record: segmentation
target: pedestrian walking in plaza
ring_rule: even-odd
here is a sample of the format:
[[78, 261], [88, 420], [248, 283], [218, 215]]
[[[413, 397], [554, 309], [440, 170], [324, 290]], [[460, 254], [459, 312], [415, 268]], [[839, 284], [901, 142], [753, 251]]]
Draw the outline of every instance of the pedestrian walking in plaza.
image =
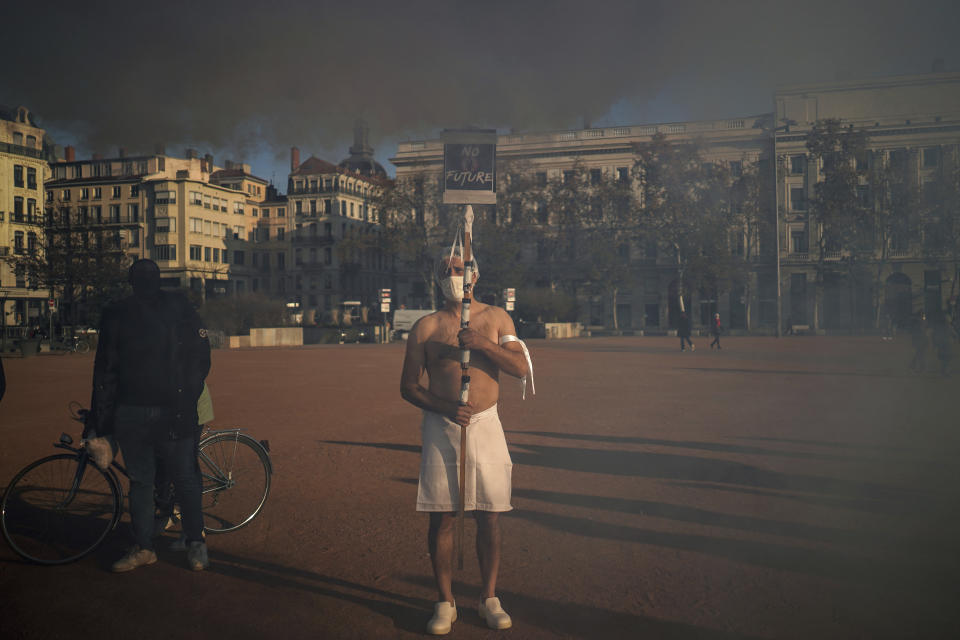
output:
[[930, 342], [927, 319], [925, 313], [921, 312], [914, 323], [911, 337], [914, 354], [910, 365], [912, 370], [918, 373], [923, 373], [926, 369], [926, 360]]
[[[452, 252], [440, 262], [440, 278], [445, 304], [441, 309], [416, 321], [408, 338], [401, 380], [401, 397], [424, 411], [421, 425], [422, 453], [416, 510], [429, 513], [428, 545], [439, 598], [426, 632], [438, 635], [448, 633], [458, 614], [452, 588], [454, 532], [458, 509], [472, 512], [477, 524], [476, 548], [482, 582], [478, 612], [491, 629], [505, 629], [513, 625], [510, 617], [503, 609], [495, 591], [501, 559], [500, 513], [511, 510], [511, 485], [512, 465], [498, 411], [499, 373], [532, 380], [532, 366], [525, 346], [518, 340], [512, 319], [504, 309], [475, 301], [464, 305], [464, 259]], [[469, 370], [461, 369], [461, 353], [469, 348]], [[464, 395], [462, 384], [468, 385], [469, 397], [465, 405], [460, 400]], [[461, 329], [462, 316], [468, 318], [469, 326]], [[466, 270], [476, 282], [477, 271]], [[460, 377], [470, 371], [465, 381]], [[427, 385], [421, 383], [426, 373]]]
[[954, 347], [957, 336], [948, 313], [942, 312], [936, 316], [932, 329], [932, 340], [933, 348], [940, 363], [940, 373], [945, 376], [949, 376]]
[[715, 313], [712, 325], [711, 326], [711, 333], [713, 336], [713, 340], [710, 344], [711, 350], [715, 345], [718, 350], [722, 348], [720, 344], [720, 338], [723, 328], [721, 322], [719, 313]]
[[193, 307], [184, 295], [160, 291], [160, 270], [152, 260], [138, 260], [129, 268], [129, 281], [133, 288], [133, 295], [106, 309], [103, 314], [94, 368], [92, 401], [84, 437], [101, 443], [105, 437], [116, 441], [123, 455], [130, 481], [129, 510], [136, 545], [112, 566], [113, 572], [124, 572], [157, 562], [153, 541], [155, 532], [155, 485], [158, 464], [173, 482], [180, 507], [187, 548], [188, 567], [202, 571], [208, 564], [201, 509], [201, 480], [197, 457], [198, 403], [210, 365], [210, 349], [206, 331]]
[[685, 345], [689, 344], [691, 351], [695, 351], [695, 346], [690, 339], [691, 333], [691, 325], [690, 320], [686, 313], [681, 313], [678, 323], [678, 335], [680, 338], [681, 351], [685, 351]]

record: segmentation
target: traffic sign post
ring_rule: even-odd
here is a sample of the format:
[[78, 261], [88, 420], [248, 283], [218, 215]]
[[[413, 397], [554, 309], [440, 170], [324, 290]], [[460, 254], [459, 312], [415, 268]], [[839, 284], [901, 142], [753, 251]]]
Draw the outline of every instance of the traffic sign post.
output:
[[383, 317], [382, 320], [383, 328], [381, 341], [385, 342], [389, 342], [388, 327], [389, 322], [388, 317], [391, 306], [391, 300], [392, 290], [389, 288], [384, 288], [379, 290], [380, 311]]

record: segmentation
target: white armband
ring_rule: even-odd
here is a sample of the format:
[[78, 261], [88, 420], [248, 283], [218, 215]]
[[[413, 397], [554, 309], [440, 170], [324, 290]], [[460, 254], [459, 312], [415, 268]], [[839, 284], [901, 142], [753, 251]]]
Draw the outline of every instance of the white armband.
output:
[[528, 375], [521, 377], [522, 389], [522, 399], [525, 399], [525, 393], [528, 376], [529, 378], [531, 387], [532, 395], [535, 395], [535, 386], [533, 374], [533, 367], [531, 358], [528, 350], [524, 342], [514, 335], [505, 335], [500, 338], [500, 344], [501, 346], [509, 342], [518, 342], [520, 345], [525, 356], [528, 367]]

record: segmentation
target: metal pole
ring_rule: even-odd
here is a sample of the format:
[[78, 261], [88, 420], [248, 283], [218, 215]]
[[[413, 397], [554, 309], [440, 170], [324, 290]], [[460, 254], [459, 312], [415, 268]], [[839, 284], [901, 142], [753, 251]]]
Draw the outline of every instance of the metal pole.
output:
[[782, 337], [782, 301], [781, 278], [780, 235], [780, 224], [777, 171], [778, 167], [778, 161], [776, 153], [775, 138], [774, 132], [774, 156], [773, 161], [774, 193], [775, 231], [775, 256], [777, 293], [776, 306], [776, 337]]
[[[464, 215], [464, 227], [463, 260], [464, 269], [463, 294], [461, 313], [461, 329], [469, 328], [470, 310], [472, 295], [473, 261], [472, 256], [472, 226], [474, 218], [472, 207], [467, 204]], [[465, 481], [466, 452], [467, 442], [466, 434], [467, 426], [462, 426], [460, 434], [459, 495], [459, 516], [457, 528], [458, 570], [462, 570], [464, 561]], [[470, 350], [464, 347], [461, 351], [461, 381], [460, 404], [465, 406], [469, 399], [469, 390], [470, 378], [469, 374]]]

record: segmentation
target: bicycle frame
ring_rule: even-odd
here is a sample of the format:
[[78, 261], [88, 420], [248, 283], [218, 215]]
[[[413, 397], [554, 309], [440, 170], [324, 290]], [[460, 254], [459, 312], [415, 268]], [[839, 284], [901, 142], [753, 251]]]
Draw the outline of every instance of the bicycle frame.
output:
[[[58, 506], [63, 509], [73, 501], [82, 480], [88, 464], [90, 464], [90, 456], [84, 447], [73, 447], [73, 438], [66, 433], [62, 433], [59, 441], [52, 446], [56, 448], [65, 450], [78, 455], [79, 461], [72, 481], [70, 490], [65, 498]], [[121, 506], [120, 513], [114, 519], [111, 528], [115, 528], [122, 516], [124, 495], [123, 486], [117, 475], [117, 470], [125, 477], [129, 479], [129, 475], [124, 467], [115, 461], [111, 461], [109, 468], [102, 470], [110, 474], [119, 493], [119, 499]]]

